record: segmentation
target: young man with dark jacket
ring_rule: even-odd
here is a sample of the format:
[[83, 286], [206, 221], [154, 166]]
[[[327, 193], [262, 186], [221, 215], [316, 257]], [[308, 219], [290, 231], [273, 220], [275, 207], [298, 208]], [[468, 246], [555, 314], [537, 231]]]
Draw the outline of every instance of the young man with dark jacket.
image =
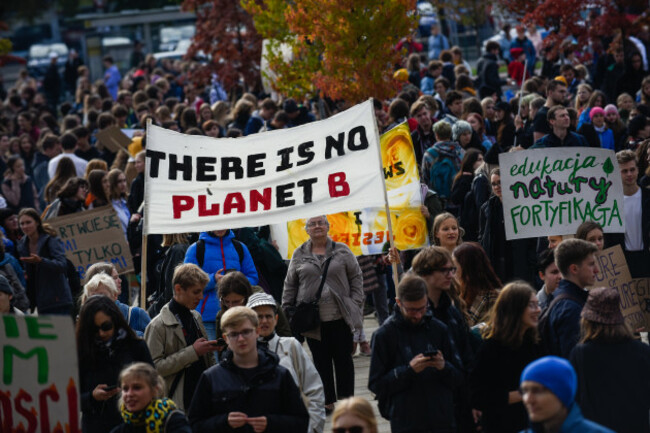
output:
[[457, 432], [454, 412], [454, 390], [463, 379], [458, 366], [460, 362], [446, 325], [434, 318], [428, 309], [427, 284], [420, 276], [407, 276], [397, 287], [396, 307], [392, 316], [373, 334], [372, 350], [368, 388], [377, 395], [382, 416], [390, 419], [392, 433], [423, 431], [441, 433]]
[[246, 307], [232, 307], [223, 316], [221, 322], [225, 338], [230, 350], [226, 351], [220, 364], [209, 369], [201, 375], [188, 414], [193, 432], [198, 433], [235, 430], [239, 431], [276, 433], [293, 432], [307, 432], [309, 417], [299, 391], [289, 371], [279, 364], [278, 356], [266, 349], [257, 346], [259, 320], [256, 312]]
[[578, 342], [580, 334], [580, 315], [589, 293], [584, 289], [594, 284], [598, 269], [595, 254], [598, 250], [595, 244], [579, 239], [568, 239], [561, 242], [555, 249], [555, 261], [563, 277], [553, 295], [554, 299], [548, 308], [548, 332], [541, 336], [546, 347], [550, 354], [568, 359], [571, 351]]

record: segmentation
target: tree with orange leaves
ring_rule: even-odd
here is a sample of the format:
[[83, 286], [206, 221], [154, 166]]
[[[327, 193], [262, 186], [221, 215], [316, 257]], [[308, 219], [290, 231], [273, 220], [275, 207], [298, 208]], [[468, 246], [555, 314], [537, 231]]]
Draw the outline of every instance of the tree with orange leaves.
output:
[[187, 57], [193, 57], [202, 52], [209, 57], [209, 63], [201, 66], [191, 73], [193, 81], [208, 82], [211, 74], [215, 72], [226, 90], [230, 90], [242, 80], [247, 90], [257, 87], [260, 81], [259, 65], [262, 39], [255, 29], [250, 15], [236, 2], [229, 0], [183, 0], [182, 9], [186, 11], [191, 10], [197, 14], [196, 31], [192, 44], [187, 53]]
[[[303, 0], [294, 3], [278, 0], [242, 0], [243, 7], [253, 15], [257, 29], [266, 38], [271, 40], [266, 60], [275, 77], [274, 86], [278, 92], [294, 96], [311, 96], [317, 91], [334, 99], [343, 99], [350, 103], [360, 102], [370, 97], [385, 98], [395, 94], [398, 87], [392, 76], [394, 65], [401, 62], [402, 54], [393, 49], [400, 39], [411, 35], [416, 25], [415, 0]], [[290, 56], [282, 55], [281, 43], [290, 49]]]

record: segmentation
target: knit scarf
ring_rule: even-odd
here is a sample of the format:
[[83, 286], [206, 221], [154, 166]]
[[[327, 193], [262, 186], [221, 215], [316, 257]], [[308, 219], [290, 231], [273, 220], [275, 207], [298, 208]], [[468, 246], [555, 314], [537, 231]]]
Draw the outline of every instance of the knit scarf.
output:
[[122, 418], [125, 424], [130, 424], [136, 426], [146, 426], [146, 433], [153, 433], [162, 432], [164, 423], [168, 415], [176, 409], [175, 403], [171, 399], [165, 398], [161, 399], [154, 399], [146, 408], [141, 411], [135, 412], [129, 412], [122, 403], [120, 409]]

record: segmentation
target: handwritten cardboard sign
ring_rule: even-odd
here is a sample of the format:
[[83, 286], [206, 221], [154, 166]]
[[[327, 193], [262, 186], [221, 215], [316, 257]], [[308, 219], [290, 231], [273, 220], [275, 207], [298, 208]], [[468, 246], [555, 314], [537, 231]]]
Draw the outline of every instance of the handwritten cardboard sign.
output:
[[0, 359], [0, 368], [2, 375], [0, 386], [0, 432], [54, 432], [81, 433], [79, 416], [80, 410], [79, 402], [77, 356], [73, 323], [70, 317], [56, 316], [26, 316], [4, 315], [0, 317], [0, 345], [2, 352]]
[[535, 149], [500, 154], [499, 156], [506, 236], [508, 240], [553, 235], [575, 234], [579, 225], [585, 221], [594, 221], [600, 223], [606, 233], [617, 232], [624, 232], [624, 212], [622, 183], [618, 164], [613, 151], [604, 149], [576, 147], [561, 148]]
[[99, 262], [113, 263], [120, 275], [134, 270], [130, 251], [119, 219], [114, 209], [110, 205], [99, 208], [53, 219], [47, 221], [56, 231], [58, 236], [63, 242], [67, 258], [74, 264], [79, 273], [80, 279], [84, 281], [86, 270], [92, 265]]
[[620, 308], [627, 324], [633, 329], [644, 326], [645, 322], [645, 317], [642, 311], [638, 296], [622, 250], [620, 244], [596, 253], [596, 259], [599, 269], [594, 287], [615, 287], [620, 296]]
[[120, 150], [126, 150], [131, 142], [132, 141], [127, 135], [123, 133], [121, 129], [116, 126], [111, 126], [99, 131], [96, 135], [98, 141], [112, 152], [117, 152]]
[[641, 278], [639, 279], [633, 279], [631, 283], [632, 287], [634, 288], [637, 295], [642, 313], [644, 314], [646, 331], [650, 330], [650, 278]]

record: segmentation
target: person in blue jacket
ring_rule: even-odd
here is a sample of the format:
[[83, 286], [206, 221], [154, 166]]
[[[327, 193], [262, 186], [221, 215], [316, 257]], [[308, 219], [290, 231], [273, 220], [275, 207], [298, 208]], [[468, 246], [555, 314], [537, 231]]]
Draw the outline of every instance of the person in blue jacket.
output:
[[217, 286], [219, 281], [226, 273], [234, 270], [242, 272], [248, 279], [252, 285], [257, 285], [259, 281], [257, 271], [250, 253], [245, 245], [235, 239], [232, 230], [216, 230], [216, 231], [200, 233], [199, 240], [190, 246], [186, 253], [184, 262], [196, 264], [209, 275], [210, 279], [204, 290], [204, 296], [196, 309], [201, 313], [203, 322], [210, 340], [216, 340], [216, 316], [220, 308], [220, 303], [217, 297]]
[[552, 431], [562, 433], [613, 433], [613, 431], [584, 417], [575, 399], [578, 384], [576, 371], [567, 360], [552, 356], [547, 356], [530, 363], [522, 372], [520, 384], [520, 391], [529, 416], [530, 428], [522, 431], [521, 433], [539, 433]]

